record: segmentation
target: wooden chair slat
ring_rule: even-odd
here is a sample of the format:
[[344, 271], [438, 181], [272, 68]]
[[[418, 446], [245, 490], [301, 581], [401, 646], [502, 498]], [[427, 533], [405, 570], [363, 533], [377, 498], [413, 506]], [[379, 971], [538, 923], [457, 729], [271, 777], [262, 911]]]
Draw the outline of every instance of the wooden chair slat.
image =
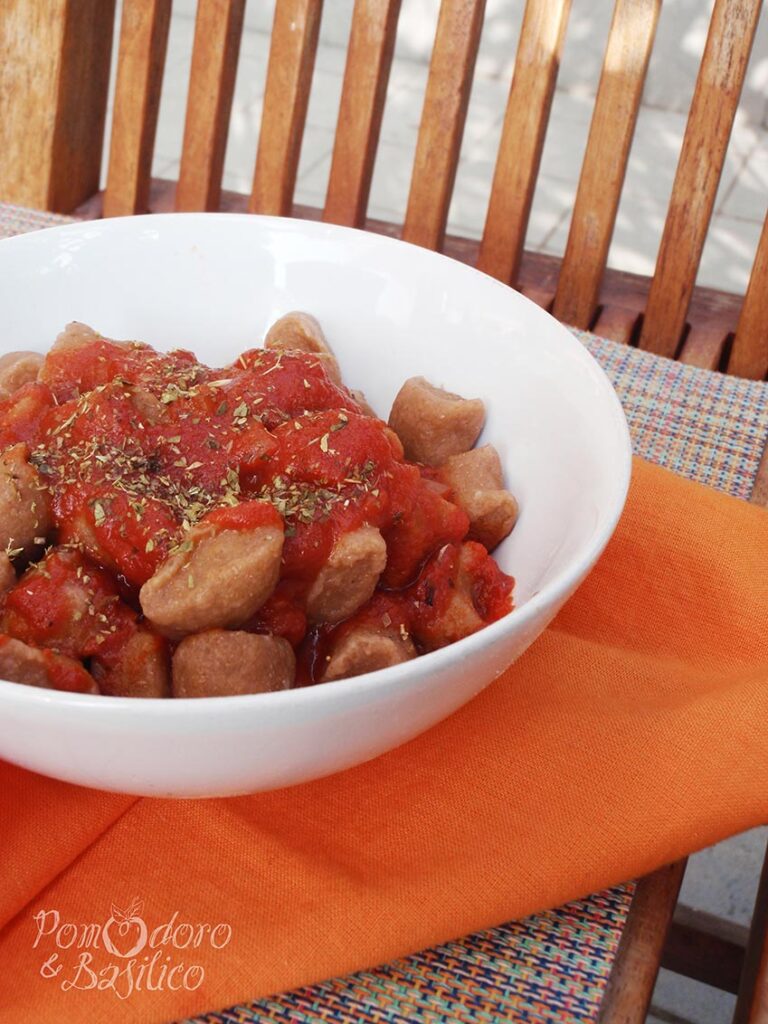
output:
[[112, 48], [115, 0], [2, 0], [0, 7], [0, 194], [3, 201], [67, 214], [99, 189]]
[[224, 161], [243, 23], [245, 0], [199, 0], [196, 20], [179, 179], [176, 195], [176, 209], [180, 211], [204, 211], [218, 209]]
[[[627, 343], [632, 341], [647, 300], [648, 279], [638, 274], [621, 271], [607, 267], [601, 295], [603, 301], [596, 320], [591, 329], [597, 334]], [[718, 333], [724, 338], [734, 331], [742, 304], [741, 298], [735, 294], [699, 287], [695, 291], [690, 310], [691, 331], [706, 327]], [[518, 289], [525, 294], [534, 291], [547, 296], [549, 305], [553, 301], [562, 262], [558, 256], [524, 250], [520, 268]], [[456, 235], [446, 235], [443, 251], [454, 259], [472, 266], [477, 266], [480, 242]], [[169, 212], [175, 208], [175, 183], [167, 180], [153, 179], [149, 207], [151, 212]], [[220, 208], [228, 212], [247, 212], [250, 197], [223, 189]], [[367, 217], [362, 227], [366, 230], [394, 237], [401, 236], [401, 227], [396, 223]], [[101, 216], [102, 194], [98, 193], [75, 209], [76, 216], [91, 219]], [[315, 207], [293, 205], [291, 215], [312, 220], [322, 219], [322, 210]]]
[[692, 327], [686, 336], [680, 350], [678, 358], [680, 362], [703, 369], [715, 370], [719, 367], [728, 336], [721, 330], [702, 325], [696, 327]]
[[104, 216], [128, 215], [145, 212], [148, 208], [151, 170], [171, 12], [171, 0], [125, 0], [122, 15], [107, 183], [104, 196]]
[[761, 0], [716, 0], [686, 130], [639, 341], [639, 347], [674, 358], [681, 338], [709, 225], [761, 6]]
[[609, 304], [601, 309], [595, 322], [591, 329], [597, 335], [625, 344], [630, 344], [637, 322], [639, 313], [635, 310], [620, 306]]
[[594, 317], [613, 232], [648, 65], [662, 0], [617, 0], [614, 11], [567, 243], [553, 310], [554, 315], [563, 322], [582, 328], [588, 327]]
[[396, 37], [396, 32], [401, 0], [356, 0], [353, 16], [329, 180], [323, 217], [325, 221], [355, 227], [361, 226], [365, 219]]
[[548, 312], [550, 308], [555, 294], [549, 289], [532, 286], [523, 286], [520, 290], [523, 295]]
[[768, 509], [768, 443], [767, 441], [756, 477], [751, 498], [752, 502]]
[[752, 272], [737, 326], [728, 367], [729, 372], [738, 376], [759, 380], [764, 379], [768, 373], [768, 214], [764, 223]]
[[558, 70], [571, 0], [527, 0], [517, 51], [478, 262], [478, 268], [506, 283], [516, 285]]
[[404, 239], [431, 249], [440, 249], [444, 241], [450, 203], [455, 179], [485, 7], [485, 0], [442, 0], [431, 61], [415, 156], [403, 234]]
[[644, 1024], [659, 968], [665, 941], [685, 871], [686, 861], [682, 860], [649, 874], [638, 881], [614, 963], [597, 1019], [598, 1024]]
[[323, 0], [279, 0], [275, 8], [263, 110], [253, 186], [249, 207], [251, 212], [275, 215], [288, 215], [291, 211], [319, 33]]

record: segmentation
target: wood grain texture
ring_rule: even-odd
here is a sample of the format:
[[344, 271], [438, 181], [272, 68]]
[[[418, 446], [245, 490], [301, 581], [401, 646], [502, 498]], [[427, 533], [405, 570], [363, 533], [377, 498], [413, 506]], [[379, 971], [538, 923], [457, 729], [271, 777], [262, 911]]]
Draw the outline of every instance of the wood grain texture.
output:
[[717, 370], [720, 365], [728, 339], [728, 335], [724, 334], [722, 330], [705, 324], [692, 326], [685, 336], [678, 355], [679, 361], [688, 365], [704, 369]]
[[478, 268], [508, 284], [516, 285], [551, 107], [571, 0], [528, 0], [525, 9], [513, 74], [478, 261]]
[[104, 216], [120, 216], [146, 212], [148, 205], [150, 179], [171, 10], [171, 0], [126, 0], [123, 5], [108, 173], [104, 202]]
[[176, 209], [180, 211], [205, 211], [218, 209], [228, 131], [233, 99], [246, 0], [199, 0], [197, 11], [179, 179], [176, 195]]
[[649, 60], [654, 41], [661, 0], [617, 0], [611, 25], [564, 257], [553, 310], [554, 315], [563, 322], [586, 330], [594, 317], [613, 232]]
[[639, 347], [674, 358], [681, 339], [725, 158], [726, 151], [761, 7], [761, 0], [716, 0], [686, 130], [639, 341]]
[[[610, 324], [614, 314], [620, 324], [635, 323], [646, 305], [649, 282], [648, 278], [638, 274], [607, 268], [601, 294], [601, 312], [593, 326], [596, 333], [603, 333], [603, 324]], [[742, 302], [739, 295], [698, 286], [694, 292], [688, 317], [692, 325], [706, 325], [722, 332], [723, 339], [735, 328]], [[523, 252], [518, 284], [519, 290], [534, 289], [553, 298], [560, 274], [561, 258], [547, 253]], [[480, 242], [456, 235], [446, 235], [444, 252], [453, 258], [472, 266], [477, 264]], [[155, 178], [150, 195], [150, 211], [155, 212], [169, 212], [175, 208], [176, 182]], [[220, 206], [226, 212], [246, 212], [249, 204], [248, 197], [229, 190], [223, 190]], [[368, 217], [362, 226], [366, 230], [396, 238], [401, 235], [399, 224]], [[89, 219], [101, 217], [102, 195], [97, 194], [77, 208], [76, 215]], [[322, 219], [322, 210], [304, 205], [293, 205], [290, 215], [312, 220]]]
[[753, 502], [763, 507], [768, 508], [768, 443], [767, 441], [763, 454], [756, 478], [751, 497]]
[[0, 9], [0, 149], [0, 199], [36, 208], [49, 209], [49, 192], [52, 167], [54, 122], [50, 112], [56, 109], [63, 42], [63, 26], [67, 4], [64, 0], [48, 3], [44, 0], [31, 4], [26, 0], [9, 0]]
[[548, 289], [540, 288], [534, 285], [528, 285], [520, 287], [520, 293], [547, 311], [550, 309], [554, 296], [553, 292]]
[[115, 0], [1, 0], [0, 11], [0, 200], [67, 214], [98, 190], [108, 88]]
[[331, 166], [323, 219], [330, 222], [359, 228], [365, 219], [394, 49], [401, 0], [356, 0], [354, 9]]
[[443, 244], [465, 122], [486, 0], [442, 0], [435, 39], [415, 155], [403, 235], [407, 241], [432, 249], [440, 249]]
[[629, 344], [634, 334], [637, 324], [639, 314], [637, 310], [611, 303], [602, 306], [591, 329], [598, 335], [623, 344]]
[[644, 1024], [660, 964], [665, 940], [671, 923], [686, 864], [683, 860], [656, 871], [638, 881], [633, 899], [597, 1020], [598, 1024]]
[[768, 214], [763, 227], [753, 268], [738, 323], [727, 371], [738, 376], [759, 380], [764, 379], [768, 373]]
[[249, 207], [251, 212], [275, 215], [287, 215], [291, 210], [319, 32], [322, 0], [279, 0], [275, 7], [263, 111], [252, 194]]

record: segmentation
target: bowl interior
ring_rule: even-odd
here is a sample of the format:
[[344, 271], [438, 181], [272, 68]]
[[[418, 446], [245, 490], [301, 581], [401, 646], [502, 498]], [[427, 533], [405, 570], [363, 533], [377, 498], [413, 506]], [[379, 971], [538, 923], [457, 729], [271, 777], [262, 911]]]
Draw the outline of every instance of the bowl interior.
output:
[[259, 344], [271, 322], [289, 309], [305, 309], [319, 318], [338, 357], [346, 384], [361, 389], [384, 419], [403, 379], [420, 373], [432, 382], [487, 402], [488, 420], [481, 442], [491, 441], [500, 452], [509, 485], [522, 506], [518, 527], [495, 553], [502, 567], [517, 577], [516, 602], [521, 605], [588, 554], [611, 528], [623, 501], [628, 471], [627, 431], [620, 407], [601, 370], [566, 330], [531, 302], [495, 281], [443, 257], [381, 237], [322, 224], [247, 216], [206, 214], [156, 216], [86, 223], [28, 235], [0, 244], [0, 286], [3, 312], [0, 351], [29, 348], [45, 351], [66, 322], [80, 319], [110, 337], [140, 339], [161, 348], [188, 347], [207, 363], [224, 365], [241, 351]]

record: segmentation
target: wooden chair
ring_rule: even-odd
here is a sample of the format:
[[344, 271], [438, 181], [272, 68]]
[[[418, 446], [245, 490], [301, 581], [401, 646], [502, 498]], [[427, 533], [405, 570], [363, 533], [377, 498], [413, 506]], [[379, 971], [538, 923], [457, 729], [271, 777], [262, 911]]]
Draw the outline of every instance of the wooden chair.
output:
[[[89, 217], [124, 215], [157, 210], [238, 210], [316, 218], [402, 237], [474, 265], [525, 293], [570, 325], [702, 367], [762, 380], [768, 372], [768, 218], [762, 233], [745, 297], [694, 286], [761, 6], [760, 0], [716, 0], [696, 85], [654, 274], [648, 278], [607, 268], [607, 259], [661, 3], [657, 0], [616, 0], [564, 258], [526, 252], [524, 245], [569, 12], [569, 0], [527, 0], [483, 234], [479, 242], [445, 234], [484, 13], [484, 0], [441, 0], [404, 224], [396, 225], [367, 218], [368, 201], [393, 55], [400, 0], [355, 0], [331, 169], [324, 208], [310, 209], [294, 205], [295, 185], [318, 41], [322, 0], [277, 0], [251, 196], [223, 192], [220, 186], [246, 0], [199, 0], [178, 183], [150, 179], [172, 0], [124, 0], [107, 187], [98, 192], [115, 0], [5, 0], [0, 11], [0, 97], [13, 97], [0, 112], [0, 200]], [[737, 1023], [768, 1021], [768, 859], [750, 933], [675, 904], [686, 865], [682, 861], [639, 881], [601, 1013], [604, 1023], [643, 1021], [660, 963], [738, 994]], [[752, 499], [768, 506], [768, 458], [764, 458]]]

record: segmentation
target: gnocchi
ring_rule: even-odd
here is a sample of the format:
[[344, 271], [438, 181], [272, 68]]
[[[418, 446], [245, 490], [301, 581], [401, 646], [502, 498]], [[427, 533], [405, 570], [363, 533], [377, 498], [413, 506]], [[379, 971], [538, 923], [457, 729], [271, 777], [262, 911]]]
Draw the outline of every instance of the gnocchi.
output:
[[6, 450], [0, 457], [0, 544], [11, 559], [20, 555], [29, 556], [37, 549], [42, 550], [52, 525], [49, 509], [48, 496], [39, 473], [28, 461], [26, 447], [22, 444], [17, 444]]
[[142, 609], [148, 620], [162, 633], [173, 638], [215, 627], [236, 627], [248, 620], [270, 596], [278, 581], [283, 543], [283, 524], [276, 522], [237, 530], [217, 528], [205, 523], [191, 529], [177, 552], [170, 555], [142, 587], [139, 594]]
[[325, 338], [324, 333], [318, 321], [312, 315], [299, 311], [286, 313], [272, 325], [265, 338], [264, 348], [279, 351], [298, 351], [314, 356], [321, 361], [330, 378], [337, 383], [341, 383], [341, 373], [336, 359]]
[[470, 522], [469, 537], [482, 543], [490, 552], [513, 530], [518, 514], [517, 501], [511, 493], [504, 489], [501, 462], [497, 452], [490, 444], [450, 457], [439, 470], [439, 478], [449, 486], [454, 501], [466, 511]]
[[236, 631], [214, 629], [187, 637], [179, 644], [173, 657], [173, 692], [175, 697], [194, 697], [238, 695], [288, 689], [295, 680], [295, 657], [290, 644], [283, 638]]
[[351, 630], [338, 640], [329, 655], [322, 676], [324, 682], [358, 675], [390, 667], [412, 659], [417, 653], [414, 643], [408, 636], [403, 637], [390, 631], [363, 626]]
[[414, 377], [405, 382], [396, 396], [390, 413], [389, 424], [399, 437], [407, 459], [429, 466], [440, 466], [450, 457], [470, 450], [478, 438], [485, 422], [485, 409], [481, 399], [467, 399], [431, 384], [422, 377]]
[[386, 563], [386, 545], [379, 530], [367, 525], [345, 533], [337, 540], [307, 594], [307, 613], [313, 621], [335, 623], [347, 618], [370, 599]]
[[110, 340], [82, 323], [69, 324], [44, 357], [20, 351], [0, 358], [0, 624], [0, 677], [21, 683], [117, 697], [175, 699], [254, 694], [340, 680], [402, 663], [473, 633], [511, 611], [513, 583], [488, 553], [514, 528], [518, 504], [505, 486], [499, 456], [490, 445], [474, 448], [486, 420], [484, 403], [436, 387], [420, 376], [406, 381], [394, 400], [388, 423], [378, 418], [361, 393], [344, 386], [338, 363], [318, 321], [308, 313], [293, 310], [273, 323], [260, 349], [250, 349], [227, 366], [207, 367], [184, 349], [162, 354], [143, 342]]
[[60, 654], [47, 650], [38, 649], [6, 635], [0, 635], [0, 678], [30, 686], [94, 694], [99, 692], [95, 681], [79, 662]]
[[36, 380], [43, 363], [43, 356], [34, 352], [23, 351], [7, 353], [0, 358], [0, 399], [8, 398], [26, 384]]

